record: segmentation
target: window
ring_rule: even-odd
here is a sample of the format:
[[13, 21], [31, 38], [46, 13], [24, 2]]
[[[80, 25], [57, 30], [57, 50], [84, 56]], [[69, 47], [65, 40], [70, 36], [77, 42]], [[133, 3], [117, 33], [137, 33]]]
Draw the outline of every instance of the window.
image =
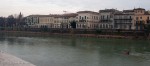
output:
[[142, 17], [139, 18], [142, 19]]
[[77, 19], [79, 18], [77, 17], [76, 17]]
[[107, 14], [107, 20], [109, 18]]
[[81, 20], [81, 15], [80, 18]]
[[82, 16], [82, 21], [84, 19]]
[[137, 20], [140, 18], [136, 17], [136, 21]]
[[101, 16], [101, 19], [103, 19], [103, 16]]
[[106, 16], [103, 16], [103, 20], [104, 18]]
[[110, 18], [113, 18], [112, 14], [111, 16], [110, 14]]
[[86, 15], [85, 18], [86, 20]]
[[132, 19], [131, 15], [130, 18], [131, 19]]
[[124, 24], [124, 29], [127, 28], [126, 24], [125, 26]]
[[146, 18], [149, 20], [149, 17]]

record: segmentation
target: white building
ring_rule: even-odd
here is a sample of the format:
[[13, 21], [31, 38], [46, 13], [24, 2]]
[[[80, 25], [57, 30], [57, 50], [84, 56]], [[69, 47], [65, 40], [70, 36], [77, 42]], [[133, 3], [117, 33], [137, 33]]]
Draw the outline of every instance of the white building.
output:
[[34, 28], [38, 27], [37, 24], [39, 24], [39, 19], [40, 15], [30, 15], [26, 17], [25, 21], [28, 27], [34, 27]]
[[81, 11], [77, 12], [78, 16], [76, 17], [77, 25], [76, 24], [77, 29], [97, 29], [98, 28], [99, 18], [99, 13], [91, 11]]
[[27, 17], [26, 22], [27, 23], [29, 27], [38, 28], [44, 27], [51, 28], [71, 28], [70, 23], [71, 22], [76, 20], [76, 16], [79, 14], [74, 13], [71, 13], [67, 14], [61, 14], [57, 15], [59, 14], [55, 15], [57, 14], [51, 15], [31, 15]]
[[114, 27], [114, 13], [119, 11], [115, 9], [104, 9], [106, 10], [101, 10], [99, 11], [100, 21], [99, 28], [102, 29], [113, 29]]
[[76, 16], [79, 14], [74, 13], [70, 13], [68, 14], [63, 14], [58, 16], [54, 16], [55, 19], [54, 24], [55, 27], [53, 28], [71, 28], [70, 24], [71, 22], [76, 20]]
[[125, 10], [122, 12], [115, 13], [114, 18], [114, 29], [118, 29], [129, 30], [133, 29], [134, 26], [133, 26], [134, 12], [133, 10]]

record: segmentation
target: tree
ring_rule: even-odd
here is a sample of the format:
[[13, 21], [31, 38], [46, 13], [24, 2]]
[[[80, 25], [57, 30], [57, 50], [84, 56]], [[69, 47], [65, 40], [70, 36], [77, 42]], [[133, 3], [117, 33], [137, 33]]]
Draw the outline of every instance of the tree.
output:
[[16, 26], [19, 30], [23, 30], [21, 29], [24, 28], [26, 24], [25, 19], [22, 14], [21, 11], [16, 20]]
[[16, 20], [13, 15], [9, 15], [7, 18], [7, 27], [13, 27], [15, 24]]
[[4, 17], [0, 17], [0, 30], [4, 30], [5, 24], [5, 18]]

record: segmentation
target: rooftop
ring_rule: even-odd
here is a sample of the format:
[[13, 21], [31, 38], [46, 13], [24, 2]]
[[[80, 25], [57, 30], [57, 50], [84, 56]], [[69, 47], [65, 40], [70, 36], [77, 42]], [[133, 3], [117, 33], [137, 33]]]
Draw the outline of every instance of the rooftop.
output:
[[135, 12], [132, 10], [123, 10], [124, 13]]
[[119, 10], [114, 9], [106, 9], [104, 10], [100, 10], [100, 12], [115, 12]]
[[76, 13], [87, 13], [96, 14], [100, 14], [98, 12], [90, 11], [79, 11]]
[[143, 8], [134, 8], [134, 10], [146, 10]]
[[27, 17], [53, 17], [58, 18], [61, 17], [59, 18], [64, 17], [75, 17], [79, 14], [73, 13], [69, 13], [67, 14], [56, 14], [44, 15], [30, 15]]

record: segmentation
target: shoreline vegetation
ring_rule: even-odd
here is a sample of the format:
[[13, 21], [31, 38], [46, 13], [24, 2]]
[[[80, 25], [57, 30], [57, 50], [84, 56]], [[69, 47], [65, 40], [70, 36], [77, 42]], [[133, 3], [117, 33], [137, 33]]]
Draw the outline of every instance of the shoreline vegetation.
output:
[[[69, 32], [62, 32], [61, 30], [54, 32], [49, 32], [45, 31], [47, 32], [43, 31], [45, 32], [40, 31], [42, 32], [32, 31], [12, 31], [4, 30], [0, 31], [0, 34], [3, 36], [9, 36], [7, 37], [12, 36], [27, 37], [32, 37], [41, 36], [46, 37], [55, 36], [70, 37], [76, 37], [91, 38], [89, 37], [93, 38], [97, 38], [112, 39], [133, 39], [146, 40], [150, 40], [149, 34], [147, 35], [144, 34], [146, 33], [139, 31], [141, 32], [137, 32], [137, 30], [135, 34], [135, 32], [119, 32], [121, 31], [114, 33], [116, 32], [110, 32], [112, 33], [108, 32], [103, 33], [105, 32], [102, 33], [101, 31], [92, 32], [94, 31], [89, 32], [91, 31], [84, 31], [86, 30], [82, 31], [78, 32], [78, 31], [71, 29], [72, 30], [68, 33]], [[79, 33], [82, 32], [84, 33]]]

